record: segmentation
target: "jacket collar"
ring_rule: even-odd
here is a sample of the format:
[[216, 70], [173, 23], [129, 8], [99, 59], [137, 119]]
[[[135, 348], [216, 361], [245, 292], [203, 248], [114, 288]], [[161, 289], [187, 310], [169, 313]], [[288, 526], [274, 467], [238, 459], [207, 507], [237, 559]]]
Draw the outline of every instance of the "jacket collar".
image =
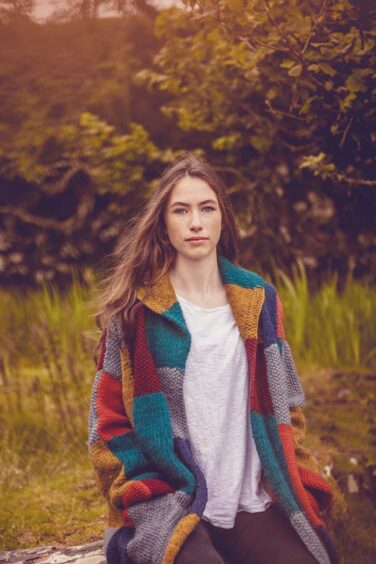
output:
[[[259, 318], [264, 299], [264, 291], [265, 281], [258, 275], [236, 265], [223, 256], [218, 254], [218, 264], [220, 275], [226, 291], [227, 297], [242, 338], [256, 338]], [[183, 314], [174, 289], [167, 273], [155, 282], [151, 289], [150, 293], [147, 297], [145, 289], [141, 287], [137, 288], [136, 296], [149, 309], [173, 322], [185, 333], [189, 333]]]

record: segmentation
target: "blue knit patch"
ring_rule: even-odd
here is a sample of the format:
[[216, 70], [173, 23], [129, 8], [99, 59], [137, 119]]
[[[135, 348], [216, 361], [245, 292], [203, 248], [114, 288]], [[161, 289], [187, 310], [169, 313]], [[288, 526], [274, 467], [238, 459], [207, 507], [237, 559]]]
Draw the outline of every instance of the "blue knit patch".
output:
[[156, 470], [160, 471], [165, 479], [169, 480], [172, 486], [176, 489], [185, 492], [190, 492], [195, 490], [196, 486], [196, 482], [193, 475], [178, 458], [174, 450], [173, 435], [166, 396], [162, 392], [157, 392], [146, 395], [135, 397], [133, 407], [134, 427], [137, 439], [147, 458], [153, 460], [153, 464]]
[[134, 529], [126, 527], [120, 527], [115, 533], [112, 537], [107, 547], [106, 554], [106, 560], [107, 564], [135, 564], [129, 557], [127, 553], [127, 547], [129, 542], [134, 535]]
[[265, 281], [257, 274], [235, 265], [222, 255], [218, 255], [218, 265], [221, 277], [224, 284], [235, 284], [244, 288], [257, 288], [255, 287], [263, 288], [265, 285]]
[[141, 471], [143, 472], [147, 470], [150, 464], [144, 455], [137, 442], [134, 432], [130, 431], [128, 433], [114, 437], [107, 442], [107, 444], [112, 453], [120, 459], [124, 466], [127, 479], [132, 479], [137, 473]]
[[148, 347], [151, 352], [156, 368], [164, 367], [184, 369], [191, 343], [191, 338], [189, 333], [180, 331], [175, 325], [161, 316], [150, 310], [146, 309], [145, 321]]
[[277, 315], [276, 292], [275, 288], [271, 284], [267, 283], [265, 285], [265, 300], [262, 307], [260, 318], [260, 335], [263, 342], [263, 346], [266, 347], [277, 342]]
[[186, 493], [196, 493], [192, 504], [189, 509], [189, 513], [195, 513], [201, 516], [205, 508], [207, 501], [207, 487], [205, 478], [201, 470], [195, 460], [188, 440], [178, 437], [174, 439], [176, 450], [183, 462], [193, 473], [195, 477], [197, 485], [196, 491], [189, 491], [186, 489]]
[[[251, 420], [252, 430], [256, 446], [265, 475], [271, 486], [274, 493], [279, 500], [281, 505], [287, 514], [291, 515], [301, 510], [289, 486], [284, 469], [280, 464], [278, 458], [272, 444], [273, 437], [278, 435], [277, 426], [273, 415], [268, 415], [264, 416], [254, 411], [251, 411]], [[278, 436], [277, 441], [280, 442]]]

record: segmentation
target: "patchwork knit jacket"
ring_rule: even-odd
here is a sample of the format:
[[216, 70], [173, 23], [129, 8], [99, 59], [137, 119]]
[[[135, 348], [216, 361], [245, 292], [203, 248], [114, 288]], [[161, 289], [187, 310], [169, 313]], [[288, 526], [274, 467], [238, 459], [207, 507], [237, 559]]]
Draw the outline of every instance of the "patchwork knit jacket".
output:
[[[109, 508], [109, 527], [119, 527], [113, 535], [107, 549], [107, 560], [111, 563], [172, 564], [182, 544], [198, 523], [206, 505], [207, 493], [205, 479], [192, 454], [184, 407], [183, 384], [185, 365], [190, 348], [191, 338], [173, 287], [167, 274], [156, 282], [148, 296], [142, 287], [137, 290], [137, 297], [143, 304], [137, 313], [135, 339], [132, 347], [126, 344], [117, 319], [103, 336], [101, 357], [93, 386], [89, 419], [89, 445], [91, 460]], [[250, 383], [249, 414], [254, 438], [268, 491], [283, 510], [308, 549], [320, 564], [336, 563], [336, 556], [319, 511], [331, 503], [331, 489], [320, 473], [317, 462], [301, 443], [305, 432], [305, 423], [301, 408], [304, 396], [282, 325], [282, 306], [274, 287], [255, 274], [219, 255], [218, 266], [231, 308], [247, 353]]]

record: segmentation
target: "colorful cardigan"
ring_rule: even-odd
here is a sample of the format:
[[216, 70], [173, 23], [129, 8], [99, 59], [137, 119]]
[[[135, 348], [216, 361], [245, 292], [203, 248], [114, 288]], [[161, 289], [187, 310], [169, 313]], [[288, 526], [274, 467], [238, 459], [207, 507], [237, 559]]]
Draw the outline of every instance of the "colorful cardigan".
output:
[[[89, 419], [89, 447], [91, 460], [109, 508], [109, 527], [118, 527], [107, 548], [107, 561], [111, 563], [173, 563], [182, 544], [198, 523], [206, 505], [207, 493], [205, 479], [192, 454], [184, 407], [183, 392], [184, 368], [192, 341], [173, 287], [166, 273], [154, 285], [148, 297], [142, 287], [137, 290], [137, 297], [144, 305], [137, 311], [135, 339], [131, 347], [124, 341], [117, 318], [103, 336], [101, 357], [93, 386]], [[305, 431], [305, 421], [301, 409], [304, 396], [282, 325], [282, 306], [273, 286], [254, 273], [244, 269], [219, 255], [218, 262], [220, 273], [233, 314], [246, 348], [250, 381], [249, 413], [254, 438], [263, 469], [263, 476], [269, 492], [285, 513], [307, 547], [320, 564], [336, 563], [335, 552], [318, 512], [331, 503], [331, 489], [320, 473], [317, 462], [301, 444]]]

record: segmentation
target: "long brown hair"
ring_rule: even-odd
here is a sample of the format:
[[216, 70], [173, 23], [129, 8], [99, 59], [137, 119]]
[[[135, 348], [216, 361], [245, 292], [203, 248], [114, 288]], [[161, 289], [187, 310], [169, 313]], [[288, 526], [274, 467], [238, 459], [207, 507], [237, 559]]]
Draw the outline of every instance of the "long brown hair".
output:
[[225, 186], [211, 165], [196, 155], [188, 152], [173, 162], [162, 174], [157, 188], [147, 203], [143, 211], [127, 222], [127, 226], [117, 245], [113, 255], [116, 259], [116, 264], [111, 273], [103, 282], [103, 290], [101, 296], [101, 306], [97, 316], [97, 322], [102, 329], [108, 327], [113, 317], [121, 313], [124, 335], [132, 335], [138, 303], [136, 296], [137, 287], [143, 286], [148, 293], [156, 278], [168, 272], [174, 261], [176, 252], [169, 240], [165, 226], [164, 213], [169, 196], [176, 183], [184, 176], [198, 177], [206, 181], [216, 194], [222, 214], [222, 229], [217, 251], [232, 261], [236, 260], [239, 236], [235, 216]]

